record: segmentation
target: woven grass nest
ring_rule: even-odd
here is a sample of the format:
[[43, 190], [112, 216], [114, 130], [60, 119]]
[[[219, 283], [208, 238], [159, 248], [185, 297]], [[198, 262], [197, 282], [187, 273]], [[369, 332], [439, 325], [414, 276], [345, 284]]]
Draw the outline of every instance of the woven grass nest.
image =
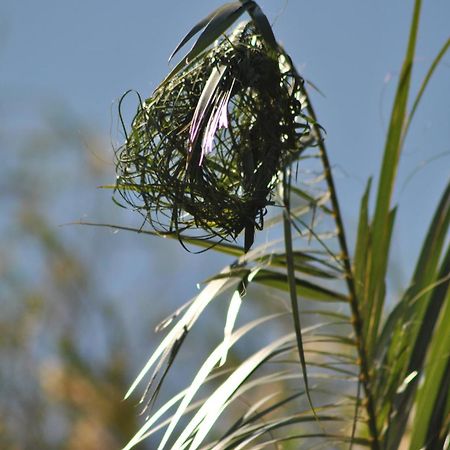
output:
[[155, 231], [162, 233], [175, 233], [181, 241], [188, 235], [214, 242], [235, 240], [245, 230], [245, 252], [252, 246], [255, 228], [262, 229], [267, 206], [273, 203], [273, 192], [282, 170], [298, 156], [302, 149], [302, 138], [310, 133], [309, 123], [302, 113], [302, 80], [281, 50], [276, 52], [267, 45], [251, 24], [240, 24], [230, 36], [225, 37], [197, 57], [169, 80], [165, 80], [150, 97], [140, 105], [124, 144], [117, 152], [117, 176], [116, 191], [126, 203], [141, 213]]

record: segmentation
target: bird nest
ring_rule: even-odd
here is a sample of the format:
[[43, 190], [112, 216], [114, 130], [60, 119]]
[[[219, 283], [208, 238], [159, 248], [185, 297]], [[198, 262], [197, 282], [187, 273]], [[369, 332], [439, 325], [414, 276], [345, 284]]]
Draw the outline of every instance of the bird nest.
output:
[[245, 229], [245, 251], [253, 244], [254, 229], [262, 229], [267, 206], [273, 203], [273, 192], [282, 170], [296, 158], [303, 148], [302, 140], [310, 131], [308, 120], [302, 113], [302, 80], [290, 63], [286, 55], [269, 47], [252, 25], [239, 26], [230, 36], [224, 38], [198, 56], [180, 71], [162, 83], [150, 98], [140, 104], [125, 143], [117, 152], [117, 177], [116, 190], [125, 202], [141, 213], [156, 232], [175, 233], [182, 240], [186, 233], [213, 242], [235, 239]]

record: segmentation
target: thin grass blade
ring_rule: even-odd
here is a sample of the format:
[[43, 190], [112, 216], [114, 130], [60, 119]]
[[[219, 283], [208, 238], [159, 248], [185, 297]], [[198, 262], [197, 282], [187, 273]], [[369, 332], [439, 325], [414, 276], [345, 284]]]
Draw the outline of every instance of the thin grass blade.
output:
[[287, 284], [289, 291], [291, 301], [292, 313], [296, 338], [297, 347], [300, 363], [307, 399], [312, 412], [319, 424], [319, 419], [315, 410], [311, 394], [308, 378], [307, 368], [302, 335], [302, 327], [300, 317], [299, 305], [297, 295], [297, 288], [294, 265], [291, 222], [290, 201], [290, 192], [291, 176], [285, 171], [283, 178], [283, 187], [282, 187], [284, 207], [285, 205], [283, 226], [284, 234], [286, 256]]
[[[197, 237], [181, 234], [181, 239], [185, 242], [199, 247], [205, 250], [212, 248], [216, 251], [225, 254], [236, 257], [239, 257], [243, 255], [243, 251], [241, 247], [236, 245], [220, 242], [209, 242]], [[176, 232], [166, 233], [162, 233], [149, 230], [145, 230], [140, 228], [136, 228], [111, 224], [89, 222], [85, 221], [79, 221], [66, 224], [69, 225], [83, 225], [88, 226], [108, 228], [119, 231], [124, 231], [133, 232], [139, 234], [149, 235], [149, 236], [179, 240], [180, 236]]]
[[421, 85], [410, 112], [406, 120], [405, 126], [403, 131], [403, 135], [402, 139], [404, 140], [408, 132], [410, 125], [424, 93], [428, 85], [431, 78], [442, 59], [450, 47], [450, 37], [442, 47], [438, 54], [433, 61]]
[[384, 286], [390, 245], [389, 244], [391, 234], [388, 229], [392, 229], [391, 200], [394, 188], [399, 160], [402, 148], [402, 135], [407, 115], [407, 104], [409, 95], [416, 43], [418, 33], [421, 4], [421, 0], [415, 0], [413, 16], [405, 59], [403, 63], [398, 84], [387, 135], [377, 195], [376, 205], [372, 229], [373, 240], [371, 258], [371, 267], [369, 279], [368, 294], [370, 301], [369, 309], [372, 320], [371, 324], [367, 331], [367, 346], [369, 357], [372, 354], [379, 329], [379, 322], [384, 303]]

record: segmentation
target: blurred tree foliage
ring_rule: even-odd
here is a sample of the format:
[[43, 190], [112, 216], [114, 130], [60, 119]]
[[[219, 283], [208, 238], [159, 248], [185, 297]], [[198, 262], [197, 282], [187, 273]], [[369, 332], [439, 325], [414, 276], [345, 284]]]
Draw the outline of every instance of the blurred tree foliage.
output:
[[41, 449], [94, 450], [121, 448], [137, 427], [134, 402], [123, 403], [122, 398], [131, 377], [127, 373], [132, 365], [133, 349], [128, 339], [119, 304], [111, 298], [97, 281], [99, 259], [93, 256], [101, 254], [103, 244], [71, 227], [58, 227], [65, 221], [76, 218], [88, 208], [100, 216], [102, 210], [81, 186], [92, 186], [109, 167], [103, 162], [112, 160], [106, 143], [67, 112], [63, 105], [33, 109], [29, 104], [26, 113], [18, 116], [13, 105], [10, 112], [3, 106], [0, 130], [0, 147], [4, 158], [0, 167], [2, 215], [0, 222], [0, 449]]

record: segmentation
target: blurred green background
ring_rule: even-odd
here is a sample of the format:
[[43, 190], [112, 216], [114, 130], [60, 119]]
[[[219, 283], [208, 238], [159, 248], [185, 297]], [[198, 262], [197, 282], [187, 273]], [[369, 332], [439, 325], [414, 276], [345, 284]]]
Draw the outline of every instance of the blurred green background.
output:
[[[81, 220], [141, 227], [140, 217], [111, 203], [111, 191], [97, 187], [114, 182], [114, 150], [123, 140], [117, 117], [117, 100], [126, 89], [135, 89], [147, 97], [168, 70], [167, 57], [188, 28], [222, 2], [201, 0], [187, 6], [182, 1], [72, 2], [45, 0], [40, 2], [5, 0], [0, 5], [0, 184], [0, 449], [119, 449], [136, 432], [140, 419], [135, 399], [123, 403], [123, 395], [159, 338], [153, 331], [156, 324], [197, 292], [197, 284], [230, 260], [212, 253], [189, 255], [177, 243], [122, 231], [65, 224]], [[274, 25], [277, 36], [292, 56], [303, 76], [318, 86], [325, 96], [312, 93], [319, 118], [325, 130], [347, 224], [354, 229], [356, 211], [366, 178], [378, 169], [390, 105], [406, 42], [412, 2], [382, 0], [374, 2], [356, 0], [276, 1], [259, 2]], [[418, 112], [406, 145], [397, 198], [401, 203], [392, 266], [391, 291], [393, 299], [411, 271], [421, 237], [449, 174], [450, 130], [450, 62], [447, 56], [434, 78]], [[450, 3], [438, 0], [424, 6], [418, 49], [417, 86], [449, 32]], [[214, 333], [219, 325], [212, 319], [203, 334]], [[127, 120], [133, 115], [135, 103], [126, 104]], [[257, 238], [264, 241], [264, 231]]]

